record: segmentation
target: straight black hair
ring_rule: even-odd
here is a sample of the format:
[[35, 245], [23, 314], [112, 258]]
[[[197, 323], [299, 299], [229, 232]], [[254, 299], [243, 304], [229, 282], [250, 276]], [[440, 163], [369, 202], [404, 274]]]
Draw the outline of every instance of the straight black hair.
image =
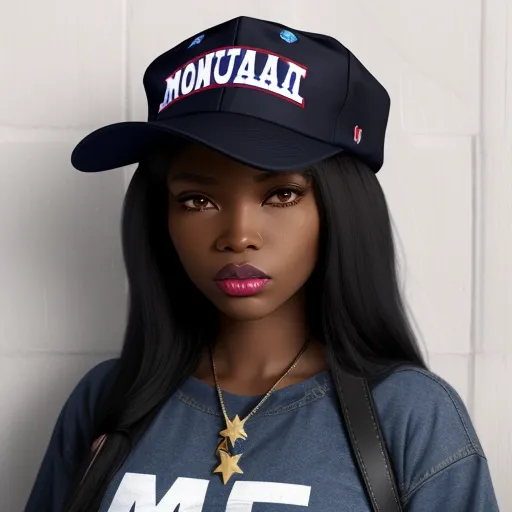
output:
[[[129, 286], [129, 304], [127, 326], [121, 355], [105, 399], [97, 406], [95, 436], [108, 435], [89, 472], [92, 450], [80, 455], [83, 459], [69, 493], [66, 512], [94, 512], [98, 510], [108, 485], [164, 403], [197, 367], [205, 345], [217, 328], [217, 315], [213, 305], [206, 300], [189, 279], [174, 249], [167, 227], [168, 193], [166, 178], [170, 163], [169, 141], [166, 146], [154, 147], [140, 163], [128, 187], [123, 206], [122, 229], [122, 245]], [[393, 235], [385, 196], [375, 173], [362, 163], [347, 154], [340, 154], [304, 170], [312, 178], [320, 216], [321, 231], [318, 263], [306, 286], [306, 308], [311, 334], [323, 344], [329, 366], [337, 365], [346, 371], [365, 376], [372, 387], [399, 366], [408, 365], [427, 368], [406, 313], [398, 284]]]

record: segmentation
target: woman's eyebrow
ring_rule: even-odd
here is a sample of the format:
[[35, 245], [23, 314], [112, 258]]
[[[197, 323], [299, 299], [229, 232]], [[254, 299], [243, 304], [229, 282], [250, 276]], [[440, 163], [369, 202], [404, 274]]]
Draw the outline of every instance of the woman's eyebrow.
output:
[[[170, 183], [174, 183], [179, 181], [190, 182], [206, 185], [219, 185], [219, 180], [212, 176], [187, 172], [182, 172], [170, 178]], [[284, 175], [294, 174], [296, 173], [284, 172], [269, 172], [266, 171], [253, 175], [253, 182], [259, 183], [270, 180], [274, 178], [278, 178]], [[309, 177], [301, 173], [306, 179], [306, 181], [309, 181]]]
[[169, 182], [173, 183], [177, 181], [181, 181], [192, 182], [205, 185], [215, 185], [219, 183], [217, 179], [211, 176], [209, 176], [187, 172], [182, 172], [171, 178]]
[[278, 173], [274, 172], [261, 172], [259, 173], [254, 175], [253, 177], [253, 181], [257, 183], [263, 182], [278, 176]]
[[260, 173], [253, 176], [253, 180], [257, 183], [263, 182], [271, 179], [280, 177], [288, 175], [296, 175], [298, 174], [303, 177], [308, 181], [310, 180], [309, 176], [305, 175], [304, 173], [288, 172], [265, 172]]
[[[192, 182], [209, 185], [210, 184], [214, 185], [220, 183], [217, 179], [213, 177], [189, 172], [182, 172], [171, 178], [170, 182], [183, 181]], [[261, 172], [253, 176], [253, 180], [257, 183], [265, 181], [279, 176], [279, 174], [274, 172]]]

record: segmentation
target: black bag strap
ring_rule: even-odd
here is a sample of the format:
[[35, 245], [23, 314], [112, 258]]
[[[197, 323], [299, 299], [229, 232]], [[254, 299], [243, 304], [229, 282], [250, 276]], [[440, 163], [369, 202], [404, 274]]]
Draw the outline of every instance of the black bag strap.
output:
[[366, 378], [349, 374], [335, 364], [332, 372], [337, 393], [354, 457], [356, 461], [374, 512], [402, 512], [397, 485], [376, 413], [372, 395]]

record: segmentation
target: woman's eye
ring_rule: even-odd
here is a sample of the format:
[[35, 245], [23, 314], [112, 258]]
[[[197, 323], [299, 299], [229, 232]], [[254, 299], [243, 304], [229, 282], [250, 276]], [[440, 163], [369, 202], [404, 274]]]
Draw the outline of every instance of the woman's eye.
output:
[[282, 205], [296, 203], [299, 198], [302, 197], [300, 193], [294, 190], [290, 189], [281, 189], [272, 194], [265, 202], [266, 204], [277, 205]]
[[202, 196], [195, 196], [179, 201], [185, 209], [195, 211], [200, 211], [208, 209], [215, 208], [215, 206], [206, 198]]

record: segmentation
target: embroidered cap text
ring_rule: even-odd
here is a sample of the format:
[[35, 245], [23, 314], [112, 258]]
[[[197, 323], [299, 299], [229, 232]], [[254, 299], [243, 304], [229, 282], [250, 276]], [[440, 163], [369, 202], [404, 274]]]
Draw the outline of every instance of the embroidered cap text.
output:
[[261, 49], [242, 47], [226, 47], [219, 49], [213, 50], [190, 61], [172, 73], [166, 80], [166, 89], [163, 101], [160, 105], [159, 113], [176, 101], [191, 94], [215, 87], [239, 87], [256, 89], [283, 98], [304, 108], [304, 99], [300, 94], [301, 80], [305, 78], [307, 73], [306, 67], [280, 56]]

